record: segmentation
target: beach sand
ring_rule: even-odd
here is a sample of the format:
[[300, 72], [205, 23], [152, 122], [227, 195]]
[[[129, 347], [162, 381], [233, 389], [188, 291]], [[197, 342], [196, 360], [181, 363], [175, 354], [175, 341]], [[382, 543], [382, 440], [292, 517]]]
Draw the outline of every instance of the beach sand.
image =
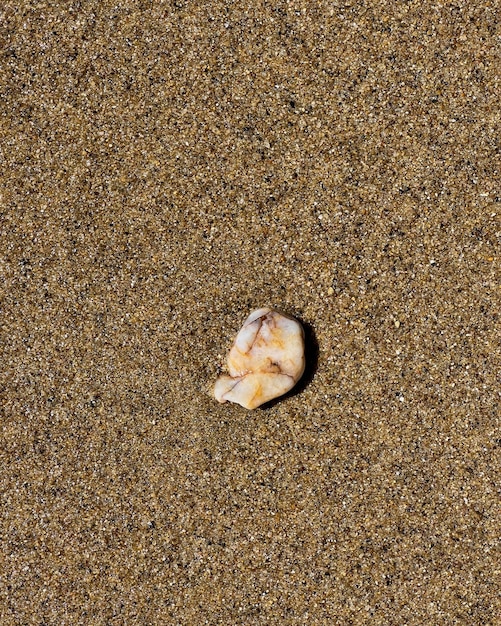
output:
[[[2, 625], [420, 625], [499, 625], [500, 328], [499, 45], [495, 2], [226, 2], [5, 2], [0, 23], [0, 147], [1, 407], [0, 491], [2, 496], [0, 618]], [[308, 375], [293, 394], [255, 411], [217, 403], [210, 394], [234, 336], [251, 310], [263, 306], [276, 307], [304, 321], [309, 337]]]

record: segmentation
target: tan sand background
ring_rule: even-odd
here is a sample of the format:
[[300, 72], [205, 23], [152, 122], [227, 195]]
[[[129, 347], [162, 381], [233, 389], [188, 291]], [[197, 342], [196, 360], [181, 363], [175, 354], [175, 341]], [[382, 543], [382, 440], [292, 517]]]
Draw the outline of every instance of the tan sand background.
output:
[[[496, 1], [416, 2], [107, 1], [3, 2], [0, 7], [1, 215], [1, 548], [0, 621], [2, 625], [407, 625], [499, 625], [500, 328], [499, 15]], [[301, 318], [311, 329], [309, 378], [296, 394], [257, 412], [214, 402], [209, 393], [233, 337], [250, 310], [263, 304], [278, 307]]]

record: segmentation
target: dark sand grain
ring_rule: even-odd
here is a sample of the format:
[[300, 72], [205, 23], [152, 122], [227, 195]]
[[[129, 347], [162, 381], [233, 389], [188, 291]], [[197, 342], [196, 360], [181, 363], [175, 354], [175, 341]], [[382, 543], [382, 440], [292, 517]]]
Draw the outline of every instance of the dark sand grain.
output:
[[[499, 15], [497, 2], [269, 2], [106, 1], [4, 2], [0, 8], [0, 277], [1, 281], [0, 622], [4, 626], [147, 625], [492, 625], [500, 623], [500, 359]], [[255, 413], [213, 401], [209, 392], [234, 335], [251, 309], [265, 305], [282, 309], [310, 324], [320, 348], [316, 372], [301, 392]]]

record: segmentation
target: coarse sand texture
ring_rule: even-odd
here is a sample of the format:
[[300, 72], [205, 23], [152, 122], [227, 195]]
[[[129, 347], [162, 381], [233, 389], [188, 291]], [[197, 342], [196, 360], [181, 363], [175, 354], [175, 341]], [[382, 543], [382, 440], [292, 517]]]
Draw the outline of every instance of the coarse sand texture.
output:
[[[207, 0], [69, 0], [62, 2], [4, 0], [0, 5], [0, 618], [1, 626], [498, 626], [501, 622], [499, 594], [501, 348], [499, 3], [492, 1]], [[214, 399], [215, 381], [231, 375], [227, 355], [247, 316], [261, 307], [286, 313], [304, 330], [305, 372], [289, 392], [252, 410]], [[262, 391], [285, 365], [271, 358], [260, 381]]]

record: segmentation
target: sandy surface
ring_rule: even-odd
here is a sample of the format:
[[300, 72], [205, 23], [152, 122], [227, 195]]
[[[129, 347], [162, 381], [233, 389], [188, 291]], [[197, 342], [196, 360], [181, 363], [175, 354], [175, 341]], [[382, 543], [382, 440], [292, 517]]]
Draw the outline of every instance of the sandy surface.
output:
[[[495, 2], [216, 2], [105, 2], [3, 2], [0, 8], [0, 278], [1, 282], [0, 621], [4, 626], [141, 625], [499, 625], [500, 531], [500, 329], [499, 22]], [[214, 402], [209, 393], [234, 335], [252, 308], [275, 306], [301, 318], [311, 330], [310, 376], [298, 393], [256, 412]]]

